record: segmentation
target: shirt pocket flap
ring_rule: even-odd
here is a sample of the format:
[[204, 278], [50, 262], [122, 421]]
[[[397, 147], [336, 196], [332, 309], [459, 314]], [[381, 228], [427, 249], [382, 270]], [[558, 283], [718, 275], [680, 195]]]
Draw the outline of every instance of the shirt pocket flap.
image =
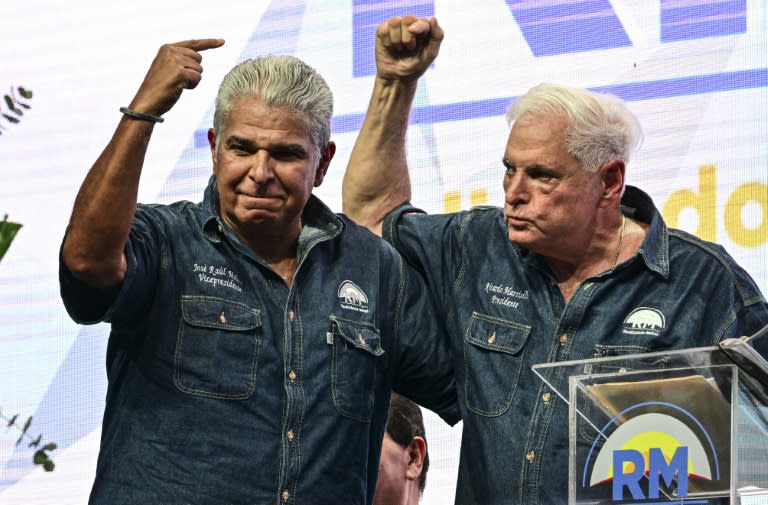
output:
[[331, 320], [335, 325], [339, 335], [346, 343], [350, 344], [375, 356], [379, 356], [385, 353], [381, 345], [379, 330], [373, 326], [363, 323], [343, 319], [336, 316], [331, 316]]
[[215, 297], [183, 296], [181, 301], [182, 305], [182, 317], [187, 324], [200, 327], [215, 328], [238, 331], [252, 330], [261, 326], [260, 311], [243, 304]]
[[472, 317], [466, 341], [472, 345], [493, 351], [513, 355], [517, 355], [523, 348], [530, 334], [530, 326], [504, 320], [491, 318], [475, 313]]

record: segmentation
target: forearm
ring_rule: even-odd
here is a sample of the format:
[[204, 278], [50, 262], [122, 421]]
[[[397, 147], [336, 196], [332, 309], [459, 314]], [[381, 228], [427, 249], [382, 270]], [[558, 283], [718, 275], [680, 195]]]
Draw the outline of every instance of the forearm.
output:
[[350, 218], [380, 235], [383, 220], [387, 213], [403, 202], [410, 200], [411, 188], [406, 155], [406, 135], [410, 110], [417, 86], [417, 80], [385, 80], [377, 77], [368, 110], [351, 155], [342, 186], [343, 210]]
[[123, 117], [109, 143], [88, 173], [77, 195], [62, 251], [62, 258], [68, 269], [83, 282], [101, 288], [113, 288], [119, 286], [122, 281], [126, 268], [124, 248], [127, 241], [135, 211], [140, 177], [149, 139], [154, 127], [152, 122]]
[[[122, 283], [127, 265], [124, 252], [135, 213], [139, 181], [148, 143], [154, 127], [153, 121], [123, 115], [110, 142], [90, 170], [77, 196], [62, 250], [62, 260], [73, 275], [86, 284], [103, 289], [117, 288]], [[219, 47], [225, 42], [221, 39], [194, 39], [161, 46], [129, 107], [134, 111], [152, 116], [161, 116], [172, 108], [184, 89], [194, 89], [200, 81], [202, 71], [200, 51]]]

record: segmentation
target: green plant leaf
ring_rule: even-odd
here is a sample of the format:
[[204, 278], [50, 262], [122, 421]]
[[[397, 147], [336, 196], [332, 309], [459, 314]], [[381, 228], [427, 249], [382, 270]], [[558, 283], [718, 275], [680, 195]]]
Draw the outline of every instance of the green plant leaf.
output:
[[31, 424], [32, 420], [32, 416], [30, 416], [26, 421], [23, 427], [20, 431], [21, 431], [20, 435], [16, 442], [16, 446], [17, 446], [21, 443], [25, 436]]
[[[7, 425], [9, 429], [14, 426], [20, 431], [20, 435], [16, 442], [17, 447], [25, 437], [31, 440], [28, 445], [29, 448], [38, 447], [42, 439], [42, 434], [39, 434], [33, 441], [28, 433], [34, 416], [28, 416], [22, 428], [17, 422], [19, 415], [18, 413], [9, 419], [0, 412], [0, 419], [7, 421]], [[53, 471], [55, 465], [48, 455], [46, 451], [51, 451], [57, 449], [57, 443], [49, 442], [43, 447], [36, 450], [33, 456], [33, 461], [35, 465], [42, 465], [47, 472]], [[0, 225], [7, 223], [7, 214], [1, 222], [0, 220]]]
[[1, 261], [15, 237], [18, 231], [22, 226], [21, 224], [7, 221], [7, 215], [4, 220], [0, 222], [0, 259]]
[[21, 428], [21, 433], [22, 437], [26, 434], [32, 422], [32, 416], [31, 416], [29, 417], [28, 417], [22, 429]]
[[14, 102], [11, 96], [6, 94], [5, 96], [4, 94], [4, 99], [6, 104], [9, 109], [13, 109], [14, 107]]
[[38, 465], [42, 464], [49, 459], [47, 454], [46, 454], [44, 450], [40, 449], [41, 450], [37, 450], [34, 454], [33, 459], [34, 464]]
[[18, 124], [20, 120], [17, 118], [13, 116], [7, 115], [9, 114], [2, 113], [2, 116], [10, 122], [16, 124], [17, 122]]
[[54, 470], [55, 466], [54, 462], [48, 456], [43, 449], [42, 449], [35, 452], [33, 459], [35, 465], [42, 465], [47, 473]]
[[42, 434], [39, 434], [35, 439], [28, 444], [28, 446], [29, 448], [38, 447], [42, 439]]
[[29, 99], [32, 98], [33, 94], [32, 90], [28, 90], [23, 87], [20, 86], [17, 88], [19, 93], [22, 97]]

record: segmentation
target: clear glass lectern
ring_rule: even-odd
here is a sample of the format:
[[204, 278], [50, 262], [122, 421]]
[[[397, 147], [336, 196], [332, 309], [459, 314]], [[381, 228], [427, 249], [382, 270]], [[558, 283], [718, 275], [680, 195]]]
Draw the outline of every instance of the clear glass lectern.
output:
[[[711, 347], [542, 364], [533, 367], [535, 373], [569, 404], [569, 505], [673, 503], [723, 505], [768, 504], [768, 363], [752, 347], [748, 338]], [[568, 376], [568, 390], [558, 390], [550, 377]], [[750, 339], [768, 334], [767, 327]]]

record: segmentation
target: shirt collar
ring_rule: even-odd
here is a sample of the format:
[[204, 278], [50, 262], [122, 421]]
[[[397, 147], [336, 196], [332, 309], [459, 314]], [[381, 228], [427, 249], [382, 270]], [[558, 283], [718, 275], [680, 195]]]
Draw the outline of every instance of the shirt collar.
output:
[[647, 267], [665, 278], [669, 277], [669, 233], [667, 227], [649, 195], [634, 186], [627, 186], [621, 201], [623, 213], [627, 216], [649, 225], [647, 233], [638, 251]]
[[204, 217], [202, 220], [202, 233], [208, 240], [214, 243], [220, 243], [224, 230], [224, 224], [220, 219], [218, 212], [219, 205], [218, 194], [215, 175], [211, 175], [209, 179], [208, 184], [204, 192], [204, 197], [202, 206], [204, 213]]

